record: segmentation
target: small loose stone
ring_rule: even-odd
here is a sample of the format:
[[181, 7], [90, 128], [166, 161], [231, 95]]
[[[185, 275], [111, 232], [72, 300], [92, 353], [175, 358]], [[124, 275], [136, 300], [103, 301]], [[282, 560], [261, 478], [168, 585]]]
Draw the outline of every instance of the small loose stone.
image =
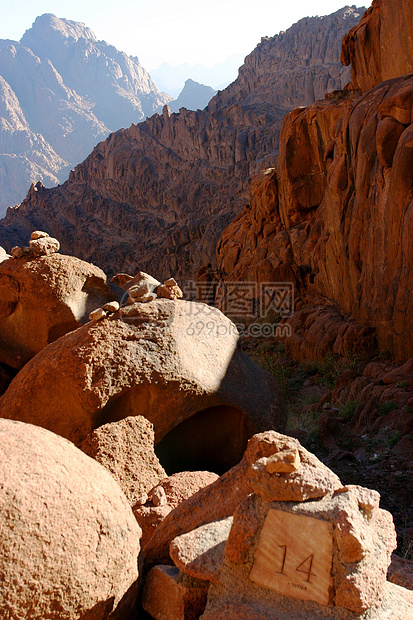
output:
[[152, 491], [150, 499], [154, 505], [155, 506], [159, 506], [166, 505], [167, 503], [167, 499], [165, 491], [163, 488], [159, 486]]
[[42, 238], [49, 237], [49, 234], [43, 231], [38, 230], [31, 232], [31, 240], [36, 240]]
[[14, 246], [11, 250], [12, 257], [15, 258], [20, 258], [24, 256], [24, 249], [18, 246]]
[[89, 316], [89, 320], [93, 321], [97, 321], [107, 316], [105, 310], [102, 308], [98, 308], [90, 313]]
[[119, 307], [119, 303], [116, 301], [106, 303], [103, 307], [103, 311], [104, 310], [107, 312], [113, 313], [118, 311], [120, 306]]
[[265, 468], [268, 473], [291, 473], [295, 471], [299, 468], [301, 463], [299, 454], [298, 450], [294, 450], [282, 451], [275, 454], [267, 458]]
[[33, 251], [36, 257], [41, 256], [48, 256], [55, 253], [59, 251], [60, 247], [60, 242], [56, 239], [48, 236], [35, 239], [30, 241], [30, 247]]
[[18, 246], [16, 246], [12, 248], [11, 253], [13, 257], [13, 258], [17, 258], [28, 257], [33, 256], [33, 251], [30, 247], [26, 247], [22, 248]]
[[179, 286], [175, 285], [171, 286], [161, 285], [157, 289], [157, 294], [159, 298], [164, 298], [174, 300], [179, 299], [183, 297], [183, 293]]

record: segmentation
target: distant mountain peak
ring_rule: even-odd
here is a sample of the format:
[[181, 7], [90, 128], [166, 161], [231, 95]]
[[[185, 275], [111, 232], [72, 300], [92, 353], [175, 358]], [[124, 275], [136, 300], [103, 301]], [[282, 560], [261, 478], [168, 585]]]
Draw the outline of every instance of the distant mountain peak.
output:
[[21, 40], [22, 44], [30, 47], [30, 42], [33, 37], [45, 38], [52, 35], [76, 41], [82, 38], [95, 42], [97, 39], [93, 31], [81, 22], [77, 22], [63, 18], [59, 18], [50, 12], [37, 17], [31, 28], [26, 31]]

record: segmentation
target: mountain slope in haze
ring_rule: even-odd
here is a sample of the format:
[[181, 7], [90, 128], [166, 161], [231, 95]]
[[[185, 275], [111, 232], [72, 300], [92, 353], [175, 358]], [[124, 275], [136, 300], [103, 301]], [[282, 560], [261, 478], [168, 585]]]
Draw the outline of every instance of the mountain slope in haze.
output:
[[[2, 106], [0, 113], [0, 151], [2, 191], [0, 198], [0, 213], [4, 213], [6, 207], [21, 201], [26, 194], [31, 182], [39, 180], [51, 185], [64, 181], [70, 169], [85, 158], [94, 146], [112, 131], [139, 121], [152, 114], [158, 106], [170, 100], [169, 96], [159, 92], [148, 74], [140, 65], [136, 58], [130, 58], [104, 42], [98, 41], [90, 29], [81, 24], [47, 14], [37, 18], [32, 28], [26, 31], [20, 42], [0, 39], [0, 83]], [[13, 124], [5, 111], [13, 111], [13, 119], [24, 119], [23, 123]]]
[[40, 133], [36, 133], [31, 130], [15, 94], [8, 83], [0, 75], [0, 174], [1, 200], [4, 205], [13, 204], [16, 194], [15, 188], [23, 185], [23, 192], [32, 179], [41, 178], [49, 185], [57, 184], [61, 173], [67, 175], [70, 168], [69, 164], [60, 157]]
[[[212, 98], [216, 93], [218, 92], [209, 86], [199, 83], [191, 79], [187, 79], [184, 87], [177, 99], [167, 103], [171, 112], [178, 112], [182, 108], [195, 111], [204, 109]], [[157, 110], [161, 114], [162, 108]]]
[[93, 113], [111, 132], [134, 123], [144, 120], [146, 116], [151, 116], [159, 105], [170, 100], [164, 93], [160, 93], [148, 73], [140, 64], [138, 58], [129, 56], [103, 41], [98, 41], [92, 31], [83, 24], [64, 19], [60, 19], [50, 14], [45, 14], [36, 19], [31, 29], [27, 30], [20, 42], [41, 58], [48, 58], [62, 77], [64, 84], [81, 96], [94, 102]]
[[188, 63], [173, 66], [165, 62], [157, 69], [152, 69], [150, 72], [152, 78], [160, 90], [166, 92], [176, 98], [182, 90], [187, 79], [191, 79], [199, 83], [208, 85], [216, 90], [220, 90], [226, 87], [236, 79], [239, 67], [242, 65], [244, 59], [242, 55], [238, 54], [233, 54], [224, 61], [211, 67], [206, 67], [200, 64], [192, 65]]
[[31, 230], [38, 228], [46, 230], [61, 241], [62, 250], [98, 264], [108, 272], [146, 270], [161, 278], [173, 272], [180, 278], [193, 278], [199, 267], [208, 263], [214, 264], [216, 243], [224, 227], [240, 212], [248, 198], [249, 179], [257, 170], [274, 165], [278, 149], [280, 128], [285, 114], [296, 106], [309, 104], [329, 90], [340, 89], [349, 79], [349, 70], [340, 64], [341, 39], [359, 21], [364, 10], [346, 7], [329, 16], [303, 19], [286, 32], [261, 42], [247, 58], [236, 81], [213, 98], [204, 111], [184, 111], [172, 115], [168, 108], [139, 124], [115, 133], [98, 145], [86, 160], [73, 171], [62, 186], [49, 190], [39, 187], [30, 192], [19, 208], [9, 210], [0, 227], [0, 246], [26, 242]]

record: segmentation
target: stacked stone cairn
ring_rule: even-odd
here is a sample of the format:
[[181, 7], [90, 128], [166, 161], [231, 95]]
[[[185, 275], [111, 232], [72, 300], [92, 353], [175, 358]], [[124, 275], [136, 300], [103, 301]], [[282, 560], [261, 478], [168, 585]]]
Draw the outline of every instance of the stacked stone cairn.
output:
[[29, 244], [30, 247], [24, 247], [14, 246], [11, 251], [12, 257], [17, 259], [24, 258], [30, 259], [31, 258], [36, 258], [42, 256], [48, 256], [59, 251], [60, 247], [60, 244], [58, 240], [49, 236], [49, 234], [43, 231], [36, 230], [31, 233], [31, 238]]
[[89, 320], [96, 321], [101, 319], [112, 313], [117, 312], [121, 306], [128, 306], [137, 303], [145, 303], [153, 301], [156, 299], [164, 299], [175, 300], [183, 298], [183, 293], [175, 279], [172, 277], [166, 280], [163, 284], [147, 273], [141, 271], [134, 277], [124, 273], [120, 273], [112, 277], [111, 282], [125, 291], [120, 305], [117, 301], [108, 303], [90, 313]]

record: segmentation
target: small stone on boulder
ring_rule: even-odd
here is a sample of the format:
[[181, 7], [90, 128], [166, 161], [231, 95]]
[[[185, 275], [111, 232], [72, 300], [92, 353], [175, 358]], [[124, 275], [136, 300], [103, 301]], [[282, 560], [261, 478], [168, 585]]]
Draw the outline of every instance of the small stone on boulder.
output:
[[139, 272], [128, 284], [126, 291], [127, 290], [129, 294], [134, 300], [139, 301], [142, 296], [152, 293], [161, 283], [150, 275], [144, 272]]
[[33, 250], [30, 248], [24, 247], [26, 248], [22, 248], [18, 246], [14, 246], [11, 250], [11, 253], [12, 257], [17, 259], [25, 257], [33, 256]]
[[[249, 483], [253, 491], [268, 501], [290, 501], [301, 502], [314, 498], [320, 498], [341, 488], [341, 483], [338, 477], [316, 457], [302, 447], [296, 439], [268, 431], [268, 432], [257, 435], [250, 441], [246, 453], [247, 460], [259, 455], [264, 448], [268, 455], [259, 457], [256, 461], [251, 464], [249, 471]], [[279, 465], [284, 461], [284, 456], [277, 456], [290, 453], [288, 464]], [[277, 472], [276, 467], [283, 467], [292, 471]], [[294, 467], [299, 459], [300, 465], [295, 471]], [[297, 452], [298, 456], [293, 455]]]
[[265, 468], [267, 472], [271, 474], [276, 473], [291, 473], [295, 471], [299, 468], [301, 463], [299, 454], [297, 449], [292, 450], [288, 450], [282, 451], [270, 457], [266, 458]]
[[118, 302], [116, 301], [111, 301], [113, 302], [109, 302], [103, 305], [103, 310], [104, 310], [109, 313], [113, 313], [118, 311], [120, 306]]
[[160, 285], [156, 291], [159, 298], [164, 298], [174, 300], [183, 298], [183, 293], [179, 286], [175, 285]]
[[48, 236], [31, 240], [29, 243], [32, 250], [33, 250], [35, 257], [44, 256], [48, 256], [55, 253], [59, 251], [60, 247], [60, 242], [56, 239]]
[[107, 316], [107, 315], [104, 309], [102, 308], [97, 308], [89, 314], [89, 320], [93, 321], [97, 321]]
[[36, 240], [42, 238], [49, 237], [49, 234], [43, 231], [36, 230], [31, 233], [31, 240]]
[[133, 276], [130, 275], [125, 273], [118, 273], [111, 278], [110, 282], [126, 290], [128, 284], [133, 280]]

